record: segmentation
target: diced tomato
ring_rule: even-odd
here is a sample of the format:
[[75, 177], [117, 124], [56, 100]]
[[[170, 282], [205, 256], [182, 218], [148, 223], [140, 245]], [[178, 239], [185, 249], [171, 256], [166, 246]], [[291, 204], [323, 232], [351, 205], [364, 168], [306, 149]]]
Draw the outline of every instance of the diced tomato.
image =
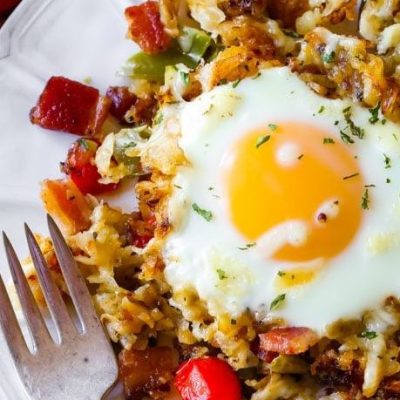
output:
[[164, 27], [161, 21], [158, 2], [154, 1], [148, 1], [139, 5], [129, 7], [125, 11], [125, 16], [129, 24], [128, 36], [139, 45], [144, 52], [151, 54], [156, 54], [166, 50], [171, 45], [171, 37], [165, 32]]
[[111, 106], [110, 111], [111, 115], [112, 115], [120, 120], [124, 120], [124, 116], [129, 109], [136, 103], [137, 97], [132, 93], [131, 93], [127, 87], [109, 87], [106, 93], [106, 97], [111, 100]]
[[175, 385], [181, 395], [183, 400], [241, 400], [241, 388], [239, 379], [234, 371], [226, 362], [215, 357], [206, 357], [204, 358], [192, 359], [182, 364], [176, 374], [175, 381]]
[[303, 353], [318, 342], [319, 338], [317, 334], [309, 328], [301, 327], [288, 327], [286, 328], [277, 328], [273, 329], [268, 332], [259, 335], [260, 343], [260, 350], [263, 352], [273, 352], [281, 354], [290, 355]]
[[46, 208], [47, 212], [60, 222], [63, 227], [70, 235], [87, 229], [90, 225], [90, 217], [92, 209], [87, 200], [70, 178], [63, 180], [45, 180], [42, 184], [41, 196]]
[[101, 97], [97, 89], [63, 77], [52, 77], [47, 83], [40, 97], [36, 106], [32, 109], [30, 114], [31, 122], [47, 129], [67, 132], [84, 136], [91, 136], [97, 133], [100, 129], [108, 113], [110, 105], [109, 100]]
[[10, 10], [17, 5], [20, 1], [21, 0], [1, 0], [0, 3], [0, 12], [4, 12]]
[[118, 188], [118, 184], [103, 184], [99, 183], [100, 175], [94, 163], [94, 159], [98, 146], [95, 141], [84, 138], [78, 140], [73, 144], [68, 152], [67, 159], [63, 166], [63, 170], [72, 180], [83, 194], [87, 194], [89, 193], [94, 195], [114, 190]]

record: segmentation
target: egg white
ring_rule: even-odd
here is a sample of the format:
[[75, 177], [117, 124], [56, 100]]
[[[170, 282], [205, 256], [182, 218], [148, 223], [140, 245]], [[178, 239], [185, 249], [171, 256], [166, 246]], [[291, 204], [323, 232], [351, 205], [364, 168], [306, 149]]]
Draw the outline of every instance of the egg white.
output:
[[[181, 135], [179, 143], [190, 165], [180, 168], [173, 181], [175, 187], [169, 202], [169, 216], [172, 229], [165, 242], [163, 253], [166, 265], [165, 276], [175, 292], [190, 288], [196, 290], [200, 298], [206, 302], [211, 315], [229, 314], [233, 317], [248, 309], [258, 313], [284, 318], [289, 325], [310, 327], [323, 334], [327, 326], [336, 320], [357, 317], [364, 311], [377, 307], [388, 295], [400, 295], [400, 141], [400, 128], [391, 122], [371, 124], [369, 111], [354, 104], [349, 100], [333, 100], [320, 97], [286, 67], [266, 69], [256, 78], [245, 79], [236, 86], [229, 84], [218, 87], [181, 107], [180, 114]], [[223, 185], [219, 172], [222, 157], [232, 143], [253, 129], [263, 125], [285, 121], [312, 124], [327, 132], [336, 141], [341, 141], [339, 129], [344, 124], [343, 109], [352, 106], [352, 120], [365, 130], [365, 137], [348, 146], [349, 151], [356, 156], [366, 184], [375, 186], [369, 188], [370, 209], [364, 210], [362, 223], [354, 240], [343, 252], [329, 262], [312, 282], [284, 290], [277, 290], [274, 284], [278, 271], [300, 266], [300, 263], [285, 263], [266, 258], [257, 246], [247, 243], [236, 230], [229, 218], [221, 196]], [[283, 305], [275, 311], [270, 311], [270, 304], [282, 291], [287, 295]], [[193, 209], [194, 202], [202, 209], [210, 211], [213, 217], [209, 222]], [[285, 162], [293, 162], [293, 148], [288, 148], [278, 156]], [[384, 154], [391, 159], [391, 168], [385, 168]], [[304, 182], [305, 191], [313, 182]]]

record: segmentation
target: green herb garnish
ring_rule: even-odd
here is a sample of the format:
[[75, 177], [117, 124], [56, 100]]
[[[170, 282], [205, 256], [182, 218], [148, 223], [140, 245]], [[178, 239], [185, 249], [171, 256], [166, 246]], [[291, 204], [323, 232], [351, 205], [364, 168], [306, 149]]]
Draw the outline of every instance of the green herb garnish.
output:
[[378, 102], [377, 106], [374, 108], [369, 109], [370, 115], [371, 113], [371, 118], [370, 116], [369, 121], [371, 124], [375, 124], [378, 120], [379, 122], [379, 117], [378, 117], [381, 104], [382, 103]]
[[345, 120], [347, 124], [347, 127], [350, 131], [352, 135], [356, 136], [360, 139], [363, 139], [365, 134], [364, 129], [361, 128], [356, 125], [355, 124], [353, 120], [351, 119], [352, 113], [351, 107], [350, 106], [344, 109], [343, 108], [343, 113]]
[[196, 203], [193, 203], [192, 205], [192, 209], [207, 221], [211, 221], [213, 216], [211, 211], [200, 208]]
[[361, 202], [361, 208], [364, 209], [369, 209], [369, 201], [370, 203], [369, 197], [369, 193], [368, 189], [365, 189], [365, 191], [362, 197]]
[[189, 73], [188, 73], [184, 71], [180, 71], [180, 77], [183, 82], [185, 85], [186, 87], [189, 83]]
[[269, 141], [270, 137], [270, 135], [262, 135], [260, 136], [259, 136], [256, 142], [256, 147], [257, 149], [264, 144]]
[[216, 271], [218, 275], [218, 278], [221, 280], [227, 279], [229, 277], [227, 276], [225, 271], [221, 269], [217, 269]]
[[324, 138], [323, 140], [323, 144], [333, 144], [335, 143], [333, 139], [331, 138]]
[[270, 306], [270, 310], [273, 311], [278, 309], [282, 307], [286, 298], [286, 294], [280, 294], [271, 302]]
[[322, 57], [323, 61], [326, 63], [332, 63], [334, 61], [335, 57], [335, 55], [336, 55], [334, 51], [333, 51], [329, 53], [324, 53]]
[[319, 114], [324, 113], [322, 112], [326, 109], [325, 108], [322, 104], [320, 108], [318, 111]]
[[343, 181], [344, 180], [350, 179], [359, 175], [358, 171], [357, 173], [356, 173], [343, 177]]
[[240, 247], [237, 249], [242, 250], [247, 250], [252, 247], [256, 246], [256, 242], [254, 242], [246, 244], [244, 247]]
[[391, 168], [391, 159], [385, 154], [383, 154], [384, 156], [385, 169]]
[[354, 142], [354, 140], [347, 134], [342, 130], [340, 130], [340, 136], [343, 142], [349, 144], [353, 144]]
[[232, 87], [235, 88], [238, 86], [241, 81], [241, 79], [237, 79], [237, 80], [233, 82]]
[[359, 334], [359, 337], [363, 338], [370, 339], [370, 340], [375, 338], [379, 335], [374, 331], [364, 331]]
[[80, 138], [82, 139], [78, 139], [78, 142], [79, 146], [86, 150], [89, 150], [89, 145], [86, 139]]
[[282, 271], [278, 271], [277, 275], [280, 277], [282, 277], [286, 275], [286, 272]]

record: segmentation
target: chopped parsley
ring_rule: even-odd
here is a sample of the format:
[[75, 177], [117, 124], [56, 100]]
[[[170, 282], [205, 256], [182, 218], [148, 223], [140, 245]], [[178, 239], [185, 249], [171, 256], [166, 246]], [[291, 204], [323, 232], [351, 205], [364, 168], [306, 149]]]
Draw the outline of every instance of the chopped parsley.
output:
[[180, 75], [181, 79], [186, 86], [189, 84], [189, 73], [182, 71], [180, 71]]
[[264, 144], [269, 141], [270, 137], [270, 135], [262, 135], [260, 136], [259, 136], [256, 142], [256, 147], [257, 149]]
[[343, 109], [343, 114], [348, 127], [344, 128], [350, 130], [351, 134], [359, 138], [359, 139], [363, 139], [365, 134], [365, 130], [357, 126], [351, 118], [352, 114], [351, 106], [350, 106]]
[[182, 187], [176, 184], [174, 184], [174, 188], [175, 187], [178, 189], [182, 189]]
[[329, 53], [324, 53], [322, 57], [323, 61], [326, 63], [332, 63], [334, 60], [336, 55], [334, 51], [333, 51]]
[[227, 84], [228, 80], [227, 82], [227, 79], [223, 78], [225, 79], [221, 79], [219, 82], [219, 85], [223, 85]]
[[227, 276], [225, 271], [221, 269], [217, 269], [216, 271], [218, 275], [218, 278], [221, 280], [227, 279], [229, 277]]
[[211, 187], [208, 187], [209, 192], [210, 191], [214, 190], [214, 187], [210, 186]]
[[276, 131], [278, 127], [276, 124], [270, 123], [269, 122], [268, 126], [271, 131]]
[[394, 133], [393, 132], [393, 136], [396, 141], [398, 141], [397, 135]]
[[196, 203], [193, 203], [192, 205], [192, 209], [207, 221], [211, 221], [213, 216], [211, 211], [200, 208]]
[[237, 80], [233, 82], [232, 87], [235, 88], [238, 86], [241, 81], [241, 79], [237, 79]]
[[339, 122], [337, 119], [334, 123], [335, 127], [336, 126], [340, 123]]
[[260, 77], [261, 75], [261, 74], [259, 71], [252, 79], [254, 80]]
[[387, 121], [386, 119], [382, 119], [381, 122], [382, 125], [385, 125]]
[[94, 240], [96, 240], [98, 236], [98, 234], [95, 230], [92, 234]]
[[324, 113], [322, 112], [326, 109], [325, 108], [322, 104], [318, 111], [319, 114]]
[[369, 339], [374, 339], [378, 336], [376, 332], [374, 331], [364, 331], [360, 333], [359, 337]]
[[278, 271], [277, 275], [280, 277], [282, 277], [286, 275], [286, 272], [282, 271]]
[[335, 143], [333, 139], [331, 138], [324, 138], [323, 140], [323, 144], [333, 144]]
[[369, 111], [371, 115], [370, 119], [369, 117], [369, 122], [372, 124], [374, 124], [379, 121], [379, 117], [378, 117], [381, 104], [382, 103], [378, 102], [377, 106], [374, 108], [369, 109]]
[[369, 209], [369, 204], [370, 200], [369, 197], [369, 193], [368, 188], [366, 188], [361, 200], [361, 208], [364, 209]]
[[278, 309], [282, 307], [286, 298], [286, 294], [280, 294], [271, 302], [270, 306], [270, 310], [273, 311]]
[[392, 181], [388, 178], [386, 178], [386, 183], [390, 183]]
[[353, 144], [354, 142], [354, 140], [346, 133], [342, 130], [340, 130], [340, 136], [343, 142], [349, 144]]
[[244, 247], [240, 247], [237, 249], [242, 250], [247, 250], [251, 248], [252, 247], [256, 246], [256, 242], [254, 242], [246, 244]]
[[357, 173], [356, 173], [343, 177], [343, 181], [344, 180], [350, 179], [359, 175], [358, 171]]
[[391, 159], [385, 154], [383, 154], [384, 156], [385, 169], [391, 168]]

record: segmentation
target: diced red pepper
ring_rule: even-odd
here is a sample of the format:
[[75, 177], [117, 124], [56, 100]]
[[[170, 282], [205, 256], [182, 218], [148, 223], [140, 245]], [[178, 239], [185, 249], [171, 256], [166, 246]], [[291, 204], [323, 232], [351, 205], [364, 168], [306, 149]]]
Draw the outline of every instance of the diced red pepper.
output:
[[95, 141], [84, 138], [78, 140], [73, 144], [68, 152], [67, 159], [63, 166], [63, 170], [72, 180], [83, 194], [87, 194], [89, 193], [94, 195], [114, 190], [118, 188], [118, 184], [105, 184], [99, 183], [100, 175], [94, 163], [94, 159], [98, 146]]
[[148, 1], [139, 5], [129, 7], [125, 11], [125, 16], [129, 24], [128, 36], [140, 46], [143, 51], [149, 54], [156, 54], [166, 50], [171, 45], [171, 37], [165, 32], [163, 24], [161, 20], [158, 2], [154, 1]]
[[31, 110], [30, 117], [32, 123], [47, 129], [66, 132], [84, 136], [91, 136], [97, 133], [100, 129], [108, 113], [110, 105], [109, 100], [101, 97], [97, 89], [63, 77], [52, 77], [47, 83], [40, 97], [36, 106]]
[[260, 343], [260, 351], [268, 353], [273, 352], [281, 354], [290, 355], [303, 353], [318, 342], [319, 338], [317, 334], [309, 328], [301, 327], [288, 327], [286, 328], [276, 328], [259, 335]]
[[154, 236], [148, 235], [134, 235], [133, 242], [132, 244], [137, 247], [140, 248], [144, 248], [153, 237]]
[[110, 114], [122, 121], [123, 121], [126, 113], [136, 102], [137, 98], [133, 93], [131, 93], [127, 87], [109, 87], [106, 93], [106, 97], [110, 99], [111, 103]]
[[183, 400], [241, 400], [241, 388], [239, 378], [230, 366], [226, 362], [215, 357], [206, 357], [204, 358], [192, 359], [182, 364], [176, 374], [175, 381], [175, 385], [181, 395]]

